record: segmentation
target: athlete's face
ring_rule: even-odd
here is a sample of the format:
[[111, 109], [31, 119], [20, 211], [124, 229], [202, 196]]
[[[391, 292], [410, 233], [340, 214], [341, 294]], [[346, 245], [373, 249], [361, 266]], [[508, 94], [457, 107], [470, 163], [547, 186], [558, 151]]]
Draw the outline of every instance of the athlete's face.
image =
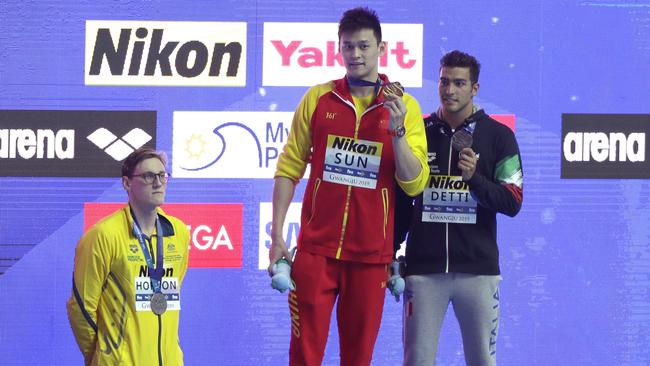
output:
[[348, 76], [359, 79], [375, 82], [378, 76], [378, 59], [385, 53], [385, 46], [384, 42], [378, 42], [372, 29], [362, 29], [358, 31], [347, 33], [342, 33], [339, 42], [340, 51], [343, 58]]
[[[142, 161], [135, 166], [132, 177], [123, 177], [123, 185], [129, 196], [129, 202], [133, 205], [148, 210], [154, 209], [163, 204], [164, 201], [167, 182], [166, 178], [161, 181], [160, 175], [166, 172], [164, 165], [158, 158], [150, 158]], [[148, 182], [152, 174], [155, 174], [153, 181]]]
[[470, 79], [470, 72], [468, 67], [442, 67], [440, 73], [439, 86], [438, 84], [440, 101], [444, 112], [448, 114], [459, 114], [466, 116], [470, 116], [473, 106], [473, 98], [477, 93], [479, 87], [479, 83], [472, 83]]

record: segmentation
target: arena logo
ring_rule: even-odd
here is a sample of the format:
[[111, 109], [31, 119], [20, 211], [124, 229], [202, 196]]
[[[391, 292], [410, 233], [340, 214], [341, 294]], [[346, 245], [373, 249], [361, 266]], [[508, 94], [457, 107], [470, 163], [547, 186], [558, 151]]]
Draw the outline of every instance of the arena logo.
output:
[[[272, 212], [272, 202], [260, 202], [259, 217], [259, 254], [258, 269], [267, 269], [269, 264], [269, 250], [271, 246]], [[298, 202], [291, 202], [285, 218], [284, 226], [282, 232], [287, 246], [290, 250], [297, 245], [297, 240], [300, 227], [300, 222], [302, 203]]]
[[49, 129], [0, 129], [0, 158], [5, 159], [12, 159], [16, 158], [29, 159], [35, 158], [40, 159], [73, 159], [75, 151], [74, 147], [75, 135], [75, 131], [70, 129], [55, 130]]
[[[179, 218], [186, 224], [190, 232], [189, 255], [189, 268], [240, 268], [242, 264], [243, 232], [243, 204], [186, 203], [188, 204], [171, 203], [161, 206], [165, 213]], [[125, 203], [84, 203], [84, 231], [106, 216], [124, 207]], [[173, 243], [175, 247], [179, 243]]]
[[172, 174], [177, 177], [192, 178], [273, 178], [280, 153], [287, 140], [293, 112], [208, 112], [176, 111], [173, 115], [173, 149]]
[[562, 114], [562, 153], [561, 178], [635, 178], [639, 179], [650, 178], [650, 165], [646, 158], [648, 153], [646, 143], [646, 136], [650, 129], [650, 115], [630, 114]]
[[627, 135], [623, 133], [616, 133], [590, 132], [586, 133], [580, 132], [570, 132], [565, 136], [563, 144], [563, 151], [565, 159], [570, 162], [580, 162], [593, 160], [597, 162], [603, 162], [607, 160], [623, 162], [627, 161], [636, 162], [645, 162], [645, 133], [631, 133]]
[[[345, 73], [344, 63], [338, 48], [338, 23], [286, 23], [266, 22], [264, 26], [263, 75], [263, 86], [309, 86], [342, 77]], [[379, 61], [380, 72], [388, 74], [392, 80], [398, 81], [408, 87], [422, 87], [423, 24], [382, 24], [386, 45], [386, 51]], [[295, 29], [302, 29], [298, 34]]]
[[246, 86], [246, 43], [247, 25], [243, 22], [173, 22], [151, 21], [110, 21], [88, 20], [86, 24], [86, 50], [85, 81], [86, 85], [144, 85], [167, 86]]
[[150, 141], [152, 137], [143, 130], [139, 128], [134, 128], [121, 138], [119, 138], [107, 129], [102, 127], [90, 134], [87, 138], [98, 147], [103, 150], [115, 160], [120, 161], [126, 158], [129, 154]]
[[149, 111], [70, 111], [34, 110], [0, 110], [0, 176], [94, 177], [120, 177], [120, 163], [129, 153], [146, 144], [155, 147], [156, 113]]

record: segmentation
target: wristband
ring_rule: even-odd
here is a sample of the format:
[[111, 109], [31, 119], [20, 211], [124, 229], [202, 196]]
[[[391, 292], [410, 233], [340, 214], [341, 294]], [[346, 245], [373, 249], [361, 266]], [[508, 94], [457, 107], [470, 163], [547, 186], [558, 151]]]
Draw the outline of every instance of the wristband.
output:
[[389, 135], [393, 136], [394, 137], [403, 137], [405, 134], [405, 127], [403, 124], [392, 130], [388, 130]]

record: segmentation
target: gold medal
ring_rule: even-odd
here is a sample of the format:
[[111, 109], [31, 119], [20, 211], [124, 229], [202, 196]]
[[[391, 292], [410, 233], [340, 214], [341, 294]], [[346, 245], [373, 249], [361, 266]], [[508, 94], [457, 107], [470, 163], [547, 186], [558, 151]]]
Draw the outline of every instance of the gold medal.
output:
[[404, 89], [399, 82], [394, 82], [386, 84], [385, 84], [382, 89], [382, 94], [383, 92], [385, 98], [388, 95], [392, 95], [396, 97], [400, 97], [401, 98], [404, 94]]

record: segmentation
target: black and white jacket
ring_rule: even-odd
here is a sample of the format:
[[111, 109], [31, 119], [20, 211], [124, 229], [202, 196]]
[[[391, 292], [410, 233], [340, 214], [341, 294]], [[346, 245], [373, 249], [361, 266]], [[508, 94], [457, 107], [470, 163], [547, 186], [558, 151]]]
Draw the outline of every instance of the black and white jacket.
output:
[[[518, 144], [511, 129], [488, 116], [482, 109], [477, 108], [459, 129], [453, 130], [440, 118], [440, 113], [435, 113], [424, 120], [427, 136], [430, 178], [426, 191], [413, 199], [402, 192], [397, 193], [395, 212], [395, 242], [398, 246], [408, 233], [406, 252], [406, 275], [455, 272], [482, 275], [500, 275], [496, 216], [497, 212], [513, 217], [520, 211], [523, 197], [523, 174]], [[460, 179], [461, 171], [458, 167], [458, 152], [451, 147], [451, 136], [463, 129], [472, 131], [473, 142], [471, 147], [479, 157], [476, 170], [471, 179], [465, 183]], [[445, 186], [453, 199], [462, 193], [475, 205], [471, 208], [440, 205], [440, 197], [445, 195]], [[473, 218], [466, 223], [454, 222], [454, 213], [470, 209], [466, 215]], [[461, 191], [454, 191], [450, 183], [451, 180]], [[430, 196], [438, 199], [433, 205]], [[452, 213], [449, 220], [444, 212]]]

